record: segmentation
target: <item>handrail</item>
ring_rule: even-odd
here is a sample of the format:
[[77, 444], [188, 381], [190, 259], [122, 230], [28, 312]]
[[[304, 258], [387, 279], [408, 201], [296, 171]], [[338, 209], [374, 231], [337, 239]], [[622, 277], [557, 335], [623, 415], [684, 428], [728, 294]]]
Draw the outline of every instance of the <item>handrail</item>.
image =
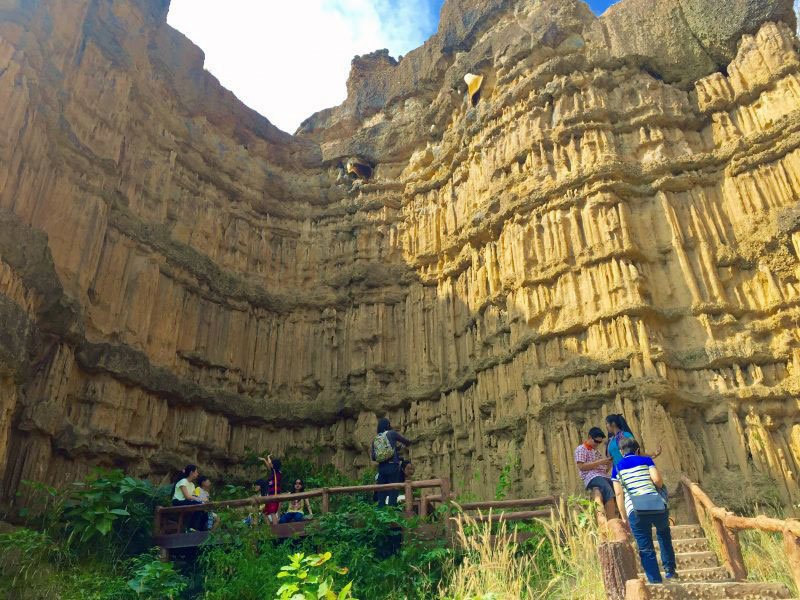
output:
[[[448, 478], [432, 479], [385, 484], [360, 485], [347, 487], [339, 486], [323, 488], [296, 493], [284, 493], [268, 496], [254, 496], [243, 499], [212, 502], [194, 505], [157, 507], [155, 512], [154, 527], [154, 535], [159, 535], [162, 530], [161, 522], [163, 517], [167, 515], [178, 515], [178, 531], [182, 530], [183, 521], [185, 513], [205, 512], [227, 508], [236, 508], [271, 503], [276, 503], [313, 498], [321, 498], [322, 502], [321, 513], [327, 513], [330, 509], [330, 496], [334, 495], [397, 490], [404, 490], [408, 500], [405, 504], [405, 512], [408, 517], [413, 516], [413, 489], [440, 488], [442, 497], [450, 497], [450, 483]], [[425, 516], [426, 504], [424, 495], [420, 502], [420, 510], [421, 516]]]
[[[321, 488], [295, 493], [284, 493], [266, 496], [253, 496], [242, 499], [211, 502], [195, 505], [160, 507], [162, 513], [174, 513], [208, 511], [213, 509], [234, 508], [262, 504], [323, 497], [327, 494], [332, 495], [371, 492], [395, 490], [403, 490], [406, 486], [406, 482], [397, 483], [364, 485], [347, 487], [343, 486], [326, 488]], [[430, 480], [411, 481], [409, 486], [413, 489], [436, 487], [441, 487], [443, 479], [434, 479]]]
[[483, 501], [473, 502], [456, 503], [463, 511], [474, 510], [497, 509], [507, 508], [530, 507], [550, 505], [557, 505], [560, 499], [559, 496], [550, 496], [533, 498], [510, 500]]
[[684, 475], [681, 479], [682, 485], [687, 486], [695, 498], [711, 516], [721, 519], [726, 527], [736, 530], [745, 530], [752, 529], [770, 532], [781, 533], [788, 531], [800, 538], [800, 521], [778, 519], [761, 515], [754, 517], [746, 517], [737, 515], [723, 508], [717, 506], [699, 486]]
[[724, 508], [717, 506], [705, 492], [685, 475], [681, 475], [681, 481], [691, 518], [700, 524], [698, 508], [702, 509], [711, 519], [717, 535], [720, 539], [725, 566], [735, 580], [743, 580], [747, 578], [747, 571], [744, 561], [737, 533], [742, 530], [757, 530], [784, 534], [784, 547], [793, 577], [798, 587], [800, 587], [800, 522], [793, 520], [782, 520], [761, 515], [754, 517], [746, 517], [737, 515]]

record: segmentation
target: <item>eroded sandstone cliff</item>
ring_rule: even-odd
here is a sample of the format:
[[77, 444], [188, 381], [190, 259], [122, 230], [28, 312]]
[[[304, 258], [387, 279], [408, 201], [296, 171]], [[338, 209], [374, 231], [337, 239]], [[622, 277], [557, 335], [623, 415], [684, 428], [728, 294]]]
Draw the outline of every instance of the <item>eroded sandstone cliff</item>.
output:
[[[571, 452], [585, 430], [611, 412], [624, 412], [649, 447], [664, 445], [662, 464], [674, 482], [678, 470], [701, 479], [710, 472], [765, 473], [777, 481], [785, 499], [800, 500], [800, 405], [800, 65], [791, 0], [625, 0], [597, 19], [581, 0], [447, 0], [437, 35], [398, 62], [381, 51], [354, 59], [346, 103], [313, 116], [291, 137], [242, 105], [203, 69], [203, 53], [166, 24], [167, 0], [0, 0], [0, 478], [4, 498], [11, 498], [24, 478], [63, 484], [99, 463], [158, 478], [187, 461], [234, 474], [248, 449], [301, 450], [350, 472], [363, 468], [377, 413], [386, 414], [412, 438], [420, 473], [451, 475], [457, 486], [487, 496], [508, 456], [520, 456], [515, 485], [519, 494], [578, 488]], [[467, 72], [485, 77], [476, 107], [465, 98]], [[354, 179], [345, 172], [352, 159], [372, 170], [369, 180]]]

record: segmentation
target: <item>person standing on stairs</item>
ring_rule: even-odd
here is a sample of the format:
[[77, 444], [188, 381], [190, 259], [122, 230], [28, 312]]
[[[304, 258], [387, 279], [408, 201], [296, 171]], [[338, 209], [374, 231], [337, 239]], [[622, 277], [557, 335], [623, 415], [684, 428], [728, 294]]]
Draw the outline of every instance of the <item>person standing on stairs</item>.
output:
[[617, 502], [622, 520], [626, 521], [626, 515], [638, 548], [642, 567], [649, 582], [654, 584], [662, 582], [652, 537], [652, 530], [655, 526], [662, 562], [667, 580], [675, 577], [676, 560], [671, 535], [668, 507], [659, 491], [664, 485], [662, 477], [651, 457], [639, 455], [639, 444], [635, 439], [626, 437], [618, 444], [622, 458], [613, 469], [612, 476]]
[[[402, 481], [401, 465], [397, 446], [398, 442], [409, 447], [411, 442], [392, 428], [388, 418], [379, 418], [377, 428], [377, 434], [373, 440], [370, 454], [373, 461], [378, 462], [378, 469], [377, 484], [398, 483]], [[389, 505], [396, 506], [399, 490], [393, 490], [388, 492], [377, 492], [376, 499], [378, 506]]]
[[[609, 433], [609, 437], [606, 449], [606, 456], [612, 458], [615, 467], [623, 457], [620, 450], [620, 444], [622, 440], [627, 438], [636, 439], [627, 422], [622, 414], [611, 414], [606, 417], [606, 425]], [[655, 453], [649, 456], [654, 459], [661, 454], [661, 447], [659, 447]]]
[[592, 427], [588, 433], [588, 438], [575, 449], [574, 458], [580, 475], [587, 490], [596, 489], [600, 491], [605, 508], [606, 515], [608, 519], [616, 518], [616, 512], [615, 495], [609, 473], [612, 463], [612, 458], [603, 458], [598, 448], [603, 442], [606, 436], [599, 427]]

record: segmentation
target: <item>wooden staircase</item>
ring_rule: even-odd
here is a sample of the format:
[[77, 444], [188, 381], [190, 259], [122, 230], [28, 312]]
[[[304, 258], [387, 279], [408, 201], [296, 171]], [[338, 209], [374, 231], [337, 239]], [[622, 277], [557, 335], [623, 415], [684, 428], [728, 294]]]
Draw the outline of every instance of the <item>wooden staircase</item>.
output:
[[[637, 582], [628, 582], [626, 600], [661, 600], [740, 599], [753, 600], [784, 599], [793, 598], [790, 590], [783, 584], [762, 583], [734, 581], [711, 548], [703, 530], [699, 525], [678, 525], [672, 527], [673, 545], [676, 555], [677, 570], [678, 578], [673, 581], [664, 580], [663, 584], [648, 584], [642, 574]], [[658, 553], [658, 542], [655, 547]]]
[[[800, 588], [800, 523], [796, 520], [781, 520], [763, 516], [753, 517], [738, 516], [716, 505], [701, 488], [684, 476], [680, 479], [689, 524], [671, 526], [673, 546], [676, 555], [677, 577], [659, 584], [649, 584], [643, 574], [637, 551], [626, 526], [618, 519], [607, 520], [599, 492], [595, 495], [598, 523], [605, 541], [600, 546], [599, 551], [606, 595], [609, 600], [698, 600], [702, 599], [729, 600], [762, 600], [795, 598], [789, 588], [782, 583], [749, 581], [738, 536], [739, 531], [758, 530], [782, 535], [788, 565], [796, 585]], [[699, 525], [701, 518], [712, 528], [719, 543], [719, 556], [711, 548], [704, 529]], [[657, 540], [655, 544], [657, 556], [659, 550]]]

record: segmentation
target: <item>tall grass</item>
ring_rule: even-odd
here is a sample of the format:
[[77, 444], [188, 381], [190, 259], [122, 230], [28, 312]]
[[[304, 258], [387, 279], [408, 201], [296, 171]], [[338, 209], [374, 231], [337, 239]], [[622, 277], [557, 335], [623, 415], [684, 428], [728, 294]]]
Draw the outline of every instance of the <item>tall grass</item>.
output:
[[522, 543], [518, 541], [516, 530], [509, 534], [506, 522], [493, 526], [489, 523], [478, 523], [465, 514], [457, 521], [457, 538], [465, 552], [463, 560], [453, 566], [446, 583], [440, 586], [440, 597], [449, 600], [595, 600], [603, 595], [602, 575], [597, 552], [599, 537], [591, 506], [581, 503], [573, 503], [567, 511], [563, 505], [552, 520], [540, 520], [534, 528], [533, 537]]
[[542, 521], [549, 543], [551, 554], [550, 561], [537, 561], [536, 592], [535, 598], [545, 600], [594, 600], [605, 595], [603, 587], [603, 578], [598, 555], [600, 539], [592, 503], [584, 500], [570, 502], [567, 511], [563, 504], [556, 518], [549, 521]]
[[793, 597], [798, 596], [798, 590], [793, 578], [783, 546], [783, 535], [776, 533], [765, 532], [758, 530], [747, 530], [739, 533], [745, 565], [748, 571], [748, 580], [763, 582], [778, 582], [783, 583], [792, 591]]
[[[798, 589], [791, 574], [791, 570], [783, 546], [783, 538], [781, 534], [766, 532], [758, 530], [745, 530], [738, 533], [742, 554], [747, 571], [749, 581], [768, 583], [784, 583], [791, 591], [794, 597], [798, 595]], [[724, 567], [724, 562], [721, 543], [710, 519], [704, 513], [700, 518], [711, 551], [715, 553]]]
[[457, 522], [456, 538], [464, 553], [462, 561], [454, 566], [448, 583], [440, 592], [441, 597], [450, 600], [508, 600], [534, 597], [530, 582], [530, 578], [534, 571], [532, 557], [519, 552], [519, 545], [515, 534], [511, 535], [507, 542], [494, 543], [495, 536], [505, 539], [509, 536], [506, 522], [501, 522], [495, 529], [490, 522], [480, 524], [467, 515], [462, 515]]

